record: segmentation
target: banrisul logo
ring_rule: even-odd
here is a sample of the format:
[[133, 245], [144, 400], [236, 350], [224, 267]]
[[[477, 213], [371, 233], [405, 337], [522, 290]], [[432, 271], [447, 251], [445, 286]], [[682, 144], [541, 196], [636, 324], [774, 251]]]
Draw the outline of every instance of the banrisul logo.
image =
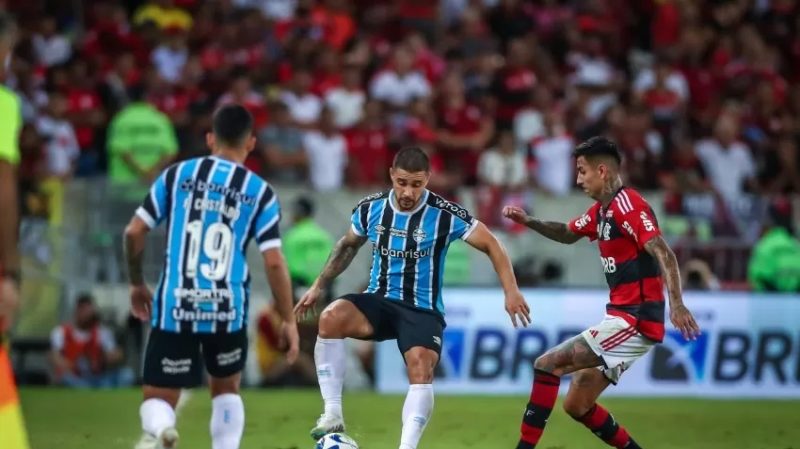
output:
[[465, 338], [466, 333], [464, 329], [448, 329], [444, 331], [443, 340], [443, 344], [441, 356], [441, 360], [436, 370], [436, 377], [443, 378], [452, 378], [450, 379], [460, 378], [464, 370]]
[[704, 333], [698, 336], [696, 340], [686, 340], [680, 332], [675, 330], [666, 331], [663, 343], [655, 347], [650, 368], [651, 377], [655, 380], [660, 381], [682, 382], [701, 381], [705, 378], [705, 370], [708, 351], [708, 334]]

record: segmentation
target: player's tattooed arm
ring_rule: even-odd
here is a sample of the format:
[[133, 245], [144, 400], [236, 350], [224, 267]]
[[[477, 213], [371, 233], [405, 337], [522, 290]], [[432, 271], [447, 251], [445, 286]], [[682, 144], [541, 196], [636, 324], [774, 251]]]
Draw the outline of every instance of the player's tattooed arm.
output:
[[126, 228], [124, 234], [124, 247], [128, 270], [129, 282], [132, 285], [140, 285], [144, 284], [143, 267], [143, 258], [146, 234], [149, 230], [147, 226], [140, 218], [135, 216]]
[[603, 363], [601, 358], [593, 351], [582, 335], [577, 335], [551, 349], [537, 359], [534, 364], [535, 368], [558, 376], [562, 376], [585, 368], [589, 368], [601, 365]]
[[366, 241], [366, 237], [358, 236], [350, 228], [345, 235], [336, 242], [316, 282], [317, 286], [323, 289], [327, 288], [331, 282], [347, 268], [350, 264], [360, 248]]
[[683, 305], [681, 288], [681, 279], [679, 266], [675, 254], [664, 240], [662, 236], [656, 236], [645, 243], [644, 248], [650, 255], [658, 261], [661, 270], [668, 290], [669, 295], [670, 307], [674, 307]]
[[568, 225], [564, 223], [540, 220], [527, 214], [525, 210], [517, 206], [505, 206], [502, 212], [503, 216], [515, 222], [522, 224], [535, 231], [547, 238], [562, 243], [571, 244], [583, 237], [570, 230]]
[[691, 313], [684, 304], [682, 298], [680, 272], [677, 260], [673, 252], [661, 236], [656, 236], [645, 243], [645, 250], [652, 256], [658, 260], [661, 269], [666, 283], [669, 295], [670, 315], [670, 320], [673, 324], [683, 335], [687, 340], [696, 338], [700, 333], [700, 329]]
[[574, 243], [581, 239], [580, 235], [573, 233], [565, 223], [541, 220], [534, 217], [528, 216], [524, 223], [529, 228], [537, 232], [543, 236], [550, 239], [561, 243], [568, 244]]

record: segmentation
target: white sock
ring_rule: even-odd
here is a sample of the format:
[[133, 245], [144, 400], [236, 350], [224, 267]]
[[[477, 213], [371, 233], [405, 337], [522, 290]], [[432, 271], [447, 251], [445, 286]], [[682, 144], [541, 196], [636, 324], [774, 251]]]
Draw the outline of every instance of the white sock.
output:
[[244, 406], [240, 395], [236, 394], [227, 393], [216, 396], [212, 400], [212, 414], [210, 424], [210, 430], [213, 449], [238, 449], [239, 447], [244, 427], [244, 416], [245, 418]]
[[432, 384], [411, 384], [404, 405], [402, 414], [403, 424], [401, 438], [400, 449], [416, 449], [423, 432], [430, 418], [434, 404], [434, 394]]
[[326, 339], [318, 337], [316, 342], [314, 355], [319, 386], [324, 403], [324, 410], [326, 415], [334, 415], [339, 417], [343, 417], [342, 408], [342, 392], [344, 380], [346, 357], [344, 339]]
[[140, 407], [140, 414], [143, 431], [157, 438], [163, 430], [170, 427], [174, 427], [176, 423], [176, 414], [172, 407], [165, 400], [153, 398], [144, 401]]

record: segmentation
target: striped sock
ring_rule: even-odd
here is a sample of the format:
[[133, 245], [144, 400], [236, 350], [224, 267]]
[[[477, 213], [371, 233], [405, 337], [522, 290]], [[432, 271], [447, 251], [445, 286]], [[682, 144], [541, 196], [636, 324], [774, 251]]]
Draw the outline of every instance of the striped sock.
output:
[[557, 398], [560, 382], [559, 377], [541, 370], [534, 370], [534, 378], [532, 390], [521, 425], [521, 434], [517, 449], [533, 449], [539, 441]]
[[619, 449], [642, 449], [629, 435], [625, 428], [619, 425], [610, 413], [600, 405], [596, 404], [582, 417], [577, 419], [593, 432], [597, 436], [609, 445]]

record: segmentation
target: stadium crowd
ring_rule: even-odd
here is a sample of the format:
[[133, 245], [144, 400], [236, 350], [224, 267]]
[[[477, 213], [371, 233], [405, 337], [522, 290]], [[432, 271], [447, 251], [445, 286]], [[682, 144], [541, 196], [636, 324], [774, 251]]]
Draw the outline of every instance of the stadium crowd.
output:
[[794, 0], [183, 0], [58, 2], [52, 0], [0, 1], [18, 17], [23, 35], [12, 63], [12, 77], [5, 81], [22, 96], [24, 115], [22, 176], [27, 213], [49, 215], [57, 224], [64, 182], [75, 176], [104, 176], [113, 184], [145, 187], [166, 164], [206, 152], [205, 137], [214, 107], [234, 101], [246, 105], [256, 118], [259, 146], [247, 165], [275, 183], [305, 184], [318, 191], [373, 188], [387, 183], [387, 164], [395, 150], [408, 143], [421, 144], [433, 159], [432, 189], [457, 200], [460, 186], [476, 186], [476, 214], [489, 225], [500, 226], [498, 205], [529, 203], [530, 192], [561, 197], [575, 188], [571, 151], [577, 141], [602, 133], [614, 138], [626, 156], [627, 183], [639, 189], [665, 191], [666, 232], [706, 238], [731, 237], [753, 242], [761, 235], [767, 195], [800, 193], [800, 83], [800, 5]]

